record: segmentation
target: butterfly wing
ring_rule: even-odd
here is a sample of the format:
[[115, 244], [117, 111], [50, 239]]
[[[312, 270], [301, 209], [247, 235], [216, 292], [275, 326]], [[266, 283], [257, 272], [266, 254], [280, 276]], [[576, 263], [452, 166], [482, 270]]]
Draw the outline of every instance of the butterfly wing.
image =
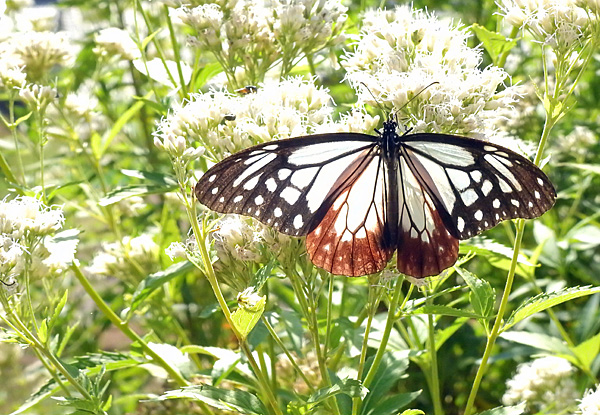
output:
[[401, 150], [398, 173], [398, 193], [399, 203], [397, 253], [397, 267], [400, 272], [418, 278], [435, 275], [454, 264], [458, 257], [458, 239], [450, 234], [440, 215], [440, 211], [418, 176], [410, 167], [410, 160]]
[[294, 236], [302, 236], [308, 234], [326, 214], [329, 206], [338, 196], [345, 183], [352, 180], [366, 166], [360, 162], [376, 148], [377, 137], [355, 133], [334, 133], [308, 136], [260, 144], [235, 154], [214, 165], [199, 180], [195, 188], [195, 193], [199, 201], [209, 208], [221, 213], [235, 213], [253, 217], [283, 233]]
[[423, 133], [403, 136], [402, 155], [415, 178], [426, 191], [437, 213], [450, 234], [455, 238], [467, 239], [484, 231], [504, 220], [520, 218], [532, 218], [540, 216], [552, 207], [556, 198], [556, 192], [548, 177], [534, 164], [524, 157], [504, 147], [480, 140], [450, 135]]
[[323, 218], [307, 236], [306, 241], [307, 252], [315, 265], [337, 275], [360, 276], [374, 273], [383, 270], [395, 250], [395, 243], [390, 237], [386, 191], [389, 185], [386, 181], [386, 168], [378, 150], [369, 152], [360, 158], [361, 166], [350, 166], [342, 176], [348, 178], [339, 188], [338, 195], [328, 207]]

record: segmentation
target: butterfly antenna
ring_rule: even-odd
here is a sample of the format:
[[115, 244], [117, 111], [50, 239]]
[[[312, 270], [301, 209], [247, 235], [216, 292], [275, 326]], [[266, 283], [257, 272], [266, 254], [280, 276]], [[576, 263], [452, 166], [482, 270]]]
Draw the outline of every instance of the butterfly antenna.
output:
[[399, 112], [403, 109], [415, 99], [422, 93], [427, 89], [433, 85], [438, 84], [440, 83], [437, 81], [435, 81], [424, 87], [416, 94], [410, 99], [400, 108], [395, 112], [394, 111], [393, 117], [397, 117], [398, 112]]
[[379, 102], [375, 96], [369, 88], [364, 82], [360, 82], [373, 98], [377, 105], [384, 114], [385, 114], [386, 111], [385, 110]]

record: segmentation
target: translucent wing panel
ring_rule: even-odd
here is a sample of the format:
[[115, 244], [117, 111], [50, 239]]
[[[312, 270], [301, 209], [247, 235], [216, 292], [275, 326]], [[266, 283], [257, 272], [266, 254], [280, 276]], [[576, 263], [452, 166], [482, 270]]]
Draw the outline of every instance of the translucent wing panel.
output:
[[360, 175], [355, 176], [347, 182], [331, 205], [318, 225], [307, 235], [306, 246], [312, 262], [317, 266], [337, 275], [360, 276], [374, 273], [383, 270], [392, 255], [396, 245], [388, 239], [389, 233], [386, 229], [385, 182], [385, 168], [381, 158], [377, 157], [371, 159]]
[[355, 173], [359, 172], [375, 154], [374, 150], [377, 138], [368, 135], [347, 133], [308, 136], [258, 145], [233, 155], [212, 167], [201, 177], [194, 190], [199, 201], [210, 209], [223, 213], [235, 213], [253, 217], [283, 233], [294, 236], [306, 235], [313, 227], [313, 222], [324, 215], [324, 205], [328, 199], [334, 198], [339, 192], [338, 188]]
[[418, 178], [414, 175], [405, 158], [401, 156], [399, 167], [398, 177], [399, 189], [399, 226], [397, 246], [397, 264], [400, 272], [419, 278], [438, 274], [455, 263], [458, 257], [458, 240], [450, 234], [440, 216], [437, 209], [427, 191]]
[[439, 216], [453, 236], [460, 239], [466, 239], [494, 226], [503, 220], [519, 218], [532, 218], [540, 216], [554, 205], [556, 194], [554, 188], [547, 176], [536, 166], [526, 158], [510, 150], [495, 144], [469, 138], [437, 134], [417, 134], [405, 136], [403, 153], [412, 172], [425, 189], [439, 212]]

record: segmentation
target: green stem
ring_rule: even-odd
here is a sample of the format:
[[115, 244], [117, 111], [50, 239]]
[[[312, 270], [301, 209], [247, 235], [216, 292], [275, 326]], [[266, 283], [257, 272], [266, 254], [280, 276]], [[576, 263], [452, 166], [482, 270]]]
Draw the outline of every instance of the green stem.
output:
[[[428, 345], [430, 357], [430, 394], [433, 401], [435, 415], [443, 415], [444, 411], [442, 406], [440, 394], [440, 389], [438, 369], [437, 354], [435, 339], [435, 329], [434, 318], [432, 314], [428, 314]], [[431, 305], [432, 301], [430, 296], [428, 296], [426, 301]]]
[[388, 308], [388, 313], [385, 326], [380, 345], [377, 351], [372, 364], [364, 380], [363, 385], [367, 388], [369, 388], [374, 378], [386, 350], [387, 343], [388, 343], [392, 328], [396, 319], [395, 315], [398, 305], [401, 293], [401, 289], [403, 280], [399, 278], [396, 282], [394, 293]]
[[[465, 415], [469, 415], [472, 413], [475, 400], [493, 348], [498, 337], [503, 323], [503, 319], [506, 309], [514, 280], [522, 238], [524, 232], [525, 220], [519, 218], [516, 222], [516, 228], [515, 239], [512, 257], [508, 275], [500, 305], [492, 330], [488, 337], [485, 350], [475, 377], [471, 391], [468, 398], [464, 413]], [[560, 116], [554, 116], [554, 106], [552, 101], [547, 111], [547, 116], [537, 152], [534, 161], [535, 165], [539, 165], [546, 144], [550, 133], [556, 121]]]
[[107, 305], [84, 275], [76, 264], [72, 264], [70, 268], [74, 272], [76, 277], [87, 293], [107, 318], [124, 334], [133, 341], [138, 343], [144, 352], [150, 356], [154, 362], [165, 370], [180, 387], [184, 387], [189, 385], [179, 372], [149, 347], [147, 343], [136, 333], [131, 329], [126, 321], [121, 320], [113, 310]]

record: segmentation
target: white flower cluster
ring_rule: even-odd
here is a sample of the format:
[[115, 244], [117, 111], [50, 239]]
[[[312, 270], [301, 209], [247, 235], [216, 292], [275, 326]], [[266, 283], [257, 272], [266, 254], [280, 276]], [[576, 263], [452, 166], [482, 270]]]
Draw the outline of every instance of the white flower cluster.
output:
[[8, 59], [4, 56], [0, 55], [0, 88], [5, 88], [11, 90], [19, 88], [26, 84], [26, 75], [22, 67], [15, 64], [14, 60]]
[[293, 61], [299, 57], [301, 53], [309, 54], [340, 41], [346, 8], [335, 0], [274, 0], [267, 3], [244, 0], [206, 4], [192, 8], [184, 6], [172, 11], [173, 19], [192, 28], [196, 34], [191, 40], [193, 45], [205, 50], [210, 50], [229, 73], [239, 77], [237, 81], [255, 83], [263, 79], [265, 73], [281, 58], [286, 69], [291, 68]]
[[583, 397], [580, 401], [577, 413], [583, 415], [600, 415], [600, 385], [595, 389], [590, 389], [585, 392]]
[[535, 40], [551, 47], [557, 51], [567, 52], [574, 47], [581, 46], [584, 40], [589, 34], [591, 19], [597, 19], [588, 12], [598, 13], [598, 6], [595, 1], [573, 0], [500, 0], [496, 3], [500, 9], [500, 14], [504, 16], [505, 21], [513, 26], [525, 29], [532, 35]]
[[45, 112], [47, 106], [55, 100], [57, 96], [56, 90], [51, 87], [37, 84], [28, 84], [21, 87], [19, 92], [19, 96], [31, 111]]
[[577, 395], [575, 383], [571, 376], [574, 370], [571, 364], [566, 360], [562, 358], [549, 356], [537, 359], [529, 363], [520, 364], [514, 377], [507, 381], [507, 389], [501, 401], [506, 405], [511, 405], [526, 402], [529, 408], [538, 410], [552, 406], [553, 412], [557, 413], [574, 405]]
[[[214, 92], [202, 94], [193, 94], [190, 99], [170, 114], [158, 125], [154, 140], [156, 145], [174, 157], [198, 157], [205, 149], [209, 156], [215, 160], [219, 160], [229, 153], [233, 153], [257, 143], [307, 134], [315, 126], [327, 120], [333, 111], [328, 105], [331, 99], [327, 91], [314, 85], [314, 83], [300, 78], [292, 78], [280, 83], [267, 84], [259, 88], [257, 92], [241, 96], [235, 95], [225, 92]], [[200, 142], [202, 147], [194, 148], [191, 144]]]
[[112, 27], [110, 28], [102, 29], [94, 35], [94, 41], [96, 45], [93, 50], [97, 55], [104, 57], [121, 56], [127, 60], [133, 60], [141, 57], [141, 53], [135, 42], [133, 41], [128, 32], [122, 29]]
[[22, 32], [12, 33], [7, 39], [0, 43], [0, 56], [9, 57], [15, 67], [23, 67], [26, 74], [30, 82], [38, 82], [47, 78], [51, 69], [56, 65], [68, 66], [73, 62], [75, 55], [75, 50], [65, 33], [57, 32]]
[[411, 126], [416, 133], [421, 131], [455, 133], [484, 133], [489, 120], [494, 119], [498, 109], [512, 105], [518, 97], [514, 87], [508, 87], [496, 92], [508, 76], [501, 68], [490, 66], [481, 70], [482, 51], [467, 46], [468, 32], [455, 25], [440, 21], [434, 16], [408, 6], [400, 6], [393, 10], [379, 10], [367, 12], [364, 19], [365, 23], [355, 46], [355, 50], [344, 57], [343, 64], [347, 71], [347, 78], [359, 94], [359, 101], [373, 105], [380, 104], [390, 110], [400, 110], [401, 121]]
[[0, 278], [4, 281], [18, 279], [27, 267], [31, 278], [38, 279], [53, 275], [62, 271], [73, 262], [77, 240], [70, 238], [51, 238], [63, 226], [64, 218], [62, 210], [56, 207], [50, 208], [34, 197], [21, 196], [11, 200], [5, 199], [0, 202]]
[[132, 284], [136, 284], [143, 278], [159, 269], [159, 247], [154, 241], [150, 234], [143, 234], [136, 237], [125, 236], [121, 241], [109, 243], [103, 243], [102, 249], [92, 260], [86, 271], [91, 274], [114, 277]]

